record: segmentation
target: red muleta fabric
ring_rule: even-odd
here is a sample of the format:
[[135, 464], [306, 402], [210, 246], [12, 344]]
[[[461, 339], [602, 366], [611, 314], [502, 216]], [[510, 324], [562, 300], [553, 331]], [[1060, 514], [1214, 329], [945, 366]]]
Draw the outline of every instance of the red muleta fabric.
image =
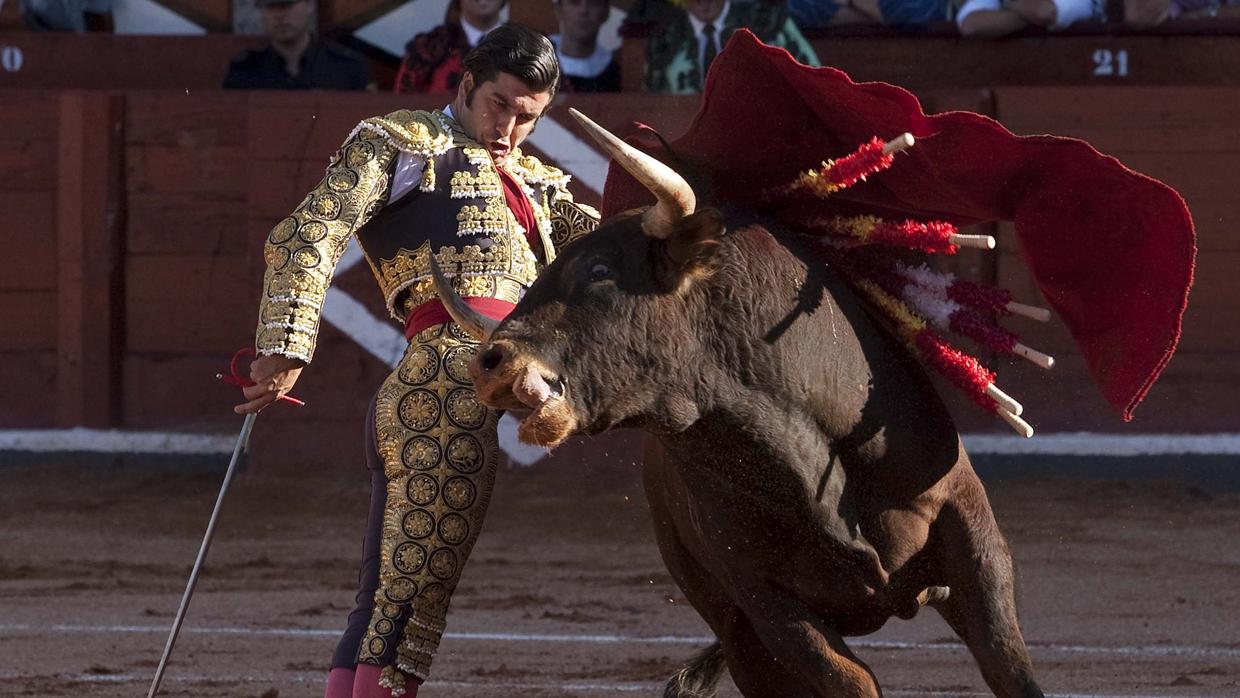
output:
[[[715, 200], [763, 210], [791, 224], [817, 216], [871, 214], [890, 219], [912, 218], [945, 220], [960, 225], [991, 221], [1013, 221], [1024, 259], [1044, 296], [1066, 324], [1106, 397], [1128, 421], [1177, 347], [1194, 270], [1196, 250], [1193, 223], [1183, 199], [1170, 186], [1131, 170], [1080, 140], [1053, 136], [1015, 136], [993, 119], [967, 111], [926, 116], [916, 98], [904, 89], [884, 83], [856, 83], [840, 70], [797, 64], [785, 50], [764, 45], [746, 30], [739, 30], [711, 66], [700, 110], [686, 134], [670, 144], [676, 156], [670, 158], [647, 129], [632, 141], [675, 167], [678, 159], [702, 175]], [[824, 200], [785, 197], [773, 205], [762, 200], [762, 191], [790, 182], [825, 159], [843, 156], [875, 136], [887, 139], [910, 131], [919, 141], [886, 171]], [[653, 203], [653, 197], [624, 171], [613, 164], [605, 185], [603, 217]]]

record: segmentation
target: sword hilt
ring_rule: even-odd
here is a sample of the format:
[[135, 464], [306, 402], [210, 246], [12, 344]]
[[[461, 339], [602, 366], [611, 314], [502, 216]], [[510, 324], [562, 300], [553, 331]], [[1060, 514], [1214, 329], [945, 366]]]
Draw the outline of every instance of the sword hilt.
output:
[[[256, 384], [237, 369], [237, 362], [243, 356], [256, 353], [252, 347], [243, 347], [235, 352], [230, 360], [229, 367], [230, 375], [225, 375], [222, 373], [216, 373], [216, 379], [234, 385], [241, 387], [250, 387]], [[306, 403], [290, 395], [282, 395], [277, 400], [288, 402], [298, 406], [305, 406]]]

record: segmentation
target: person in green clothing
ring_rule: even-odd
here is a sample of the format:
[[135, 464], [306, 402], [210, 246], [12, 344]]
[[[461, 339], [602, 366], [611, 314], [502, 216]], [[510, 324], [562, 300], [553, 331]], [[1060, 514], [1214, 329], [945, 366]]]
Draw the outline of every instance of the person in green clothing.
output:
[[[648, 43], [644, 87], [647, 91], [677, 94], [701, 92], [710, 64], [736, 30], [746, 28], [767, 44], [784, 48], [799, 62], [813, 66], [821, 65], [817, 56], [783, 6], [764, 2], [739, 2], [735, 0], [681, 0], [682, 9], [646, 8], [648, 15], [666, 17]], [[643, 16], [642, 8], [635, 7], [634, 17]], [[656, 4], [648, 1], [638, 5]]]

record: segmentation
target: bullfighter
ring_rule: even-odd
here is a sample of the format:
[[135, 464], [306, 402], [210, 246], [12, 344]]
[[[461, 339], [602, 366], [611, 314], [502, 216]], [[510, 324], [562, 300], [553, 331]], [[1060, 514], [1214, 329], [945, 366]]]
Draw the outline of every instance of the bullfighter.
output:
[[357, 604], [333, 658], [326, 691], [327, 697], [413, 695], [427, 675], [443, 633], [451, 597], [484, 521], [496, 472], [498, 413], [477, 401], [467, 369], [477, 344], [453, 323], [436, 297], [430, 276], [431, 256], [475, 311], [499, 319], [509, 312], [543, 266], [553, 261], [557, 247], [597, 226], [598, 212], [572, 201], [567, 175], [518, 149], [547, 111], [561, 79], [555, 49], [546, 38], [524, 27], [509, 24], [493, 31], [463, 59], [466, 71], [451, 105], [440, 111], [402, 111], [361, 121], [335, 154], [320, 184], [269, 233], [252, 380], [237, 413], [257, 412], [289, 392], [312, 356], [323, 303], [336, 263], [356, 233], [391, 315], [404, 325], [409, 344], [401, 362], [377, 390], [366, 424], [372, 495]]

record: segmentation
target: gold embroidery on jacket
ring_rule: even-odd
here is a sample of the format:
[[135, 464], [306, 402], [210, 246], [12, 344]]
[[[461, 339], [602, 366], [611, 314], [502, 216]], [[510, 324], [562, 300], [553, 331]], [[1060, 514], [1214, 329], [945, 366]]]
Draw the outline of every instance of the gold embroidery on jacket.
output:
[[562, 251], [565, 247], [598, 227], [600, 215], [598, 211], [587, 205], [561, 199], [550, 203], [550, 218], [552, 226], [551, 239], [557, 251]]
[[[495, 243], [484, 252], [479, 246], [443, 247], [436, 257], [451, 280], [466, 297], [494, 297], [515, 302], [535, 277], [537, 261], [504, 198], [498, 174], [488, 152], [461, 132], [458, 125], [440, 113], [401, 111], [361, 122], [334, 157], [323, 180], [290, 215], [272, 229], [263, 253], [267, 264], [256, 344], [262, 354], [281, 354], [309, 361], [312, 357], [323, 301], [335, 266], [351, 234], [383, 208], [390, 186], [388, 171], [400, 150], [426, 157], [420, 190], [433, 190], [436, 184], [434, 157], [458, 146], [478, 173], [453, 172], [449, 195], [465, 199], [467, 187], [486, 200], [486, 207], [468, 206], [459, 213], [458, 235], [490, 236]], [[567, 187], [570, 176], [515, 149], [505, 165], [520, 182], [531, 201], [546, 263], [554, 259], [556, 247], [570, 242], [591, 228], [589, 218], [597, 219], [597, 211], [572, 203]], [[413, 251], [402, 248], [392, 260], [369, 261], [393, 316], [402, 321], [410, 308], [435, 298], [425, 259], [430, 247], [428, 243]]]
[[[492, 297], [514, 303], [519, 302], [522, 290], [532, 284], [537, 274], [537, 262], [525, 238], [504, 232], [486, 251], [476, 244], [460, 247], [442, 246], [434, 256], [444, 274], [463, 297]], [[414, 307], [437, 298], [430, 272], [429, 259], [431, 246], [428, 240], [414, 250], [400, 249], [393, 258], [381, 260], [375, 271], [381, 285], [385, 290], [385, 301], [394, 318], [402, 321]]]
[[361, 122], [351, 135], [367, 130], [380, 134], [390, 145], [398, 150], [422, 156], [428, 159], [446, 152], [453, 146], [453, 136], [446, 127], [439, 112], [400, 110], [384, 116], [370, 118]]
[[464, 205], [457, 214], [458, 228], [457, 233], [458, 237], [493, 236], [508, 231], [508, 219], [511, 214], [504, 198], [501, 194], [488, 199], [485, 209], [481, 209], [474, 205]]
[[418, 189], [423, 192], [433, 191], [436, 185], [435, 157], [449, 151], [454, 146], [454, 137], [442, 113], [401, 110], [382, 117], [375, 117], [363, 121], [354, 131], [369, 130], [381, 135], [390, 145], [398, 150], [423, 157], [425, 163]]
[[[466, 145], [461, 148], [463, 153], [471, 164], [480, 168], [484, 166], [495, 167], [489, 152], [484, 148], [476, 145]], [[468, 144], [473, 142], [465, 140]]]
[[323, 301], [336, 264], [354, 230], [364, 224], [377, 209], [375, 201], [385, 201], [390, 183], [387, 171], [396, 154], [382, 135], [363, 129], [350, 136], [333, 158], [323, 179], [290, 216], [280, 221], [270, 232], [263, 252], [267, 266], [256, 334], [256, 347], [261, 354], [279, 354], [309, 362], [312, 358]]
[[453, 174], [450, 181], [451, 199], [472, 198], [490, 198], [503, 196], [499, 175], [492, 170], [490, 173], [480, 170], [476, 176], [465, 170], [458, 171]]
[[571, 177], [558, 168], [543, 163], [536, 157], [524, 155], [519, 148], [513, 150], [506, 161], [505, 168], [516, 177], [531, 187], [550, 188], [566, 192]]

